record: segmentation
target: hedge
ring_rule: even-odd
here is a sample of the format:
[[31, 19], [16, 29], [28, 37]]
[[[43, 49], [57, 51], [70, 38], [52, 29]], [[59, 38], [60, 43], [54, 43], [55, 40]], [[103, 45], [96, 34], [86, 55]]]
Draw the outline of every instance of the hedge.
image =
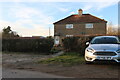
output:
[[38, 52], [43, 53], [41, 52], [49, 53], [52, 47], [53, 47], [54, 41], [53, 39], [49, 38], [44, 38], [42, 39], [2, 39], [2, 51], [18, 52]]

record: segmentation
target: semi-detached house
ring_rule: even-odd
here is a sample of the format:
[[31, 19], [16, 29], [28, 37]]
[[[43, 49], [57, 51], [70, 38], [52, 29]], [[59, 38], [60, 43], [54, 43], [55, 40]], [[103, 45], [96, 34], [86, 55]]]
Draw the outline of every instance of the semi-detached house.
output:
[[65, 37], [69, 37], [83, 35], [94, 35], [96, 34], [105, 35], [107, 31], [106, 32], [107, 27], [106, 25], [107, 21], [103, 19], [97, 17], [90, 14], [83, 14], [83, 10], [81, 9], [79, 9], [78, 12], [78, 14], [71, 15], [54, 23], [53, 22], [54, 26], [54, 30], [55, 44], [58, 45], [56, 44], [61, 44], [61, 40]]

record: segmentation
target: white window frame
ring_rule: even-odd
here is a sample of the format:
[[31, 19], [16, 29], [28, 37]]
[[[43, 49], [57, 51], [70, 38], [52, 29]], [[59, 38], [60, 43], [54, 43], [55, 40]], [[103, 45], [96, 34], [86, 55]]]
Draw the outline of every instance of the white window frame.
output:
[[87, 23], [86, 25], [85, 23], [85, 28], [93, 28], [93, 23]]
[[66, 35], [66, 37], [73, 37], [73, 35]]
[[72, 29], [73, 28], [73, 24], [66, 24], [66, 29]]

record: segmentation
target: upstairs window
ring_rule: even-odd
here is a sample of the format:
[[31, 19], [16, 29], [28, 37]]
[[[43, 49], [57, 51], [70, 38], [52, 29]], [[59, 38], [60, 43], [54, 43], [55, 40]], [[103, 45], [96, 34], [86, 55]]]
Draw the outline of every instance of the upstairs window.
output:
[[84, 26], [87, 28], [93, 28], [93, 24], [89, 23]]
[[66, 29], [72, 29], [73, 28], [73, 24], [66, 24]]

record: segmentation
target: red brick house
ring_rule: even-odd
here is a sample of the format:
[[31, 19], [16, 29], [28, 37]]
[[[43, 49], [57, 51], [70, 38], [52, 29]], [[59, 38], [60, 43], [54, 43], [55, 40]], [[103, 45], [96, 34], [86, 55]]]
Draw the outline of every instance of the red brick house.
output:
[[68, 37], [82, 35], [94, 35], [96, 34], [105, 35], [107, 31], [106, 29], [107, 29], [106, 25], [107, 21], [103, 19], [97, 17], [90, 14], [83, 14], [83, 10], [81, 9], [79, 9], [78, 12], [78, 14], [71, 15], [54, 23], [53, 22], [54, 26], [54, 30], [55, 44], [58, 45], [56, 44], [61, 44], [61, 39], [65, 38], [63, 37]]

